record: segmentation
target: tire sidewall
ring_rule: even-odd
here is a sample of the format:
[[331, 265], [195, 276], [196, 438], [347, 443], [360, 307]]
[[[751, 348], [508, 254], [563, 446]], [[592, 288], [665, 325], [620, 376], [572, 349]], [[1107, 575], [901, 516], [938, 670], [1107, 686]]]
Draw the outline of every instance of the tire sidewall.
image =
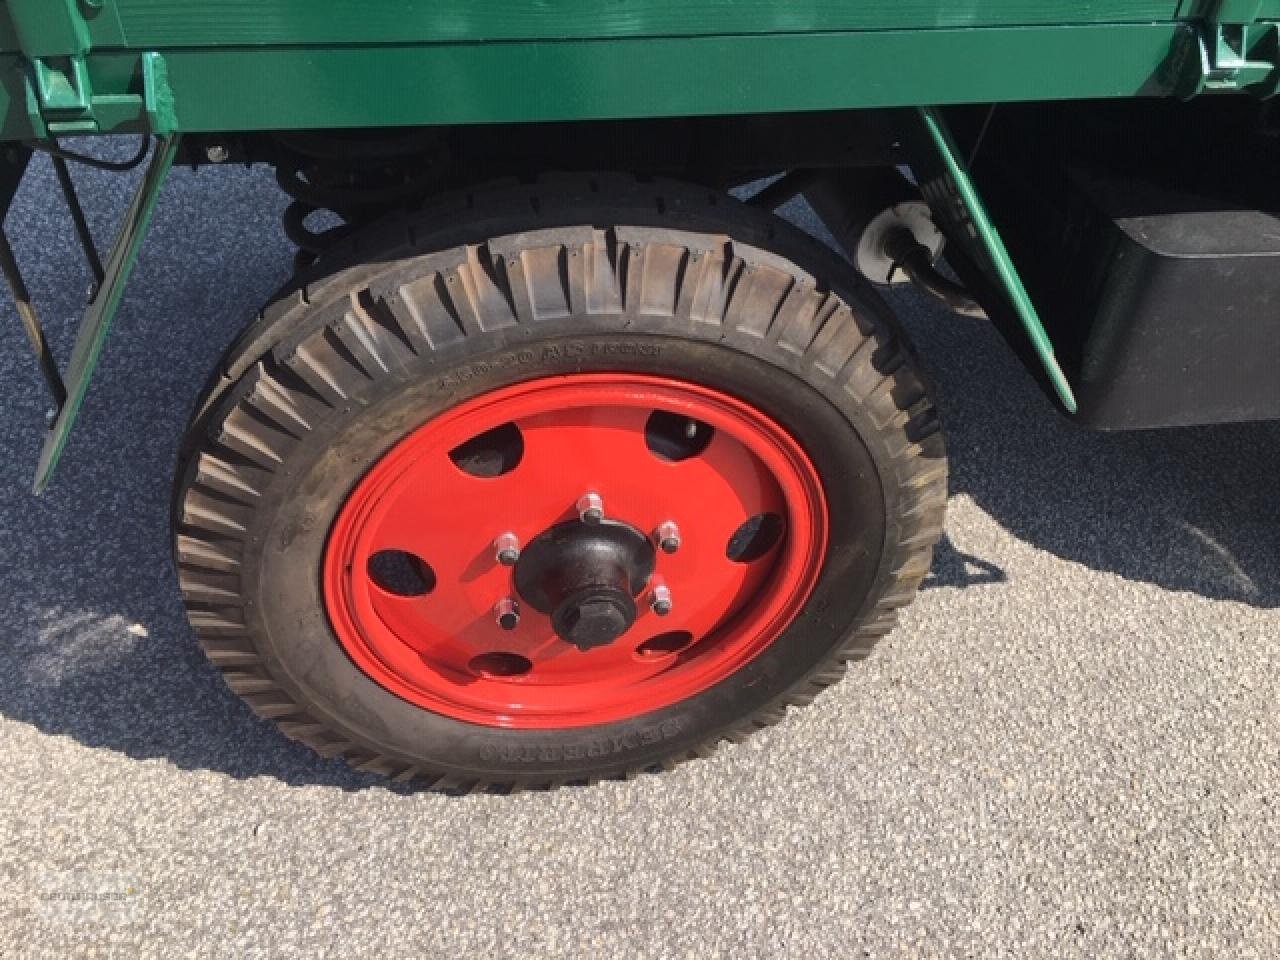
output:
[[[263, 497], [247, 539], [245, 558], [246, 618], [273, 679], [331, 728], [399, 760], [456, 775], [513, 781], [609, 775], [650, 766], [710, 743], [770, 705], [831, 661], [882, 593], [888, 576], [885, 544], [894, 542], [895, 484], [885, 473], [893, 457], [888, 438], [871, 422], [863, 405], [831, 384], [829, 389], [784, 351], [760, 343], [700, 342], [658, 319], [592, 315], [539, 326], [480, 334], [393, 375], [374, 379], [304, 438]], [[735, 675], [687, 701], [618, 723], [551, 731], [503, 730], [465, 723], [422, 710], [377, 684], [355, 666], [335, 636], [327, 615], [321, 579], [329, 531], [352, 490], [375, 464], [409, 434], [458, 404], [493, 390], [542, 377], [609, 372], [645, 373], [686, 380], [723, 391], [759, 409], [794, 435], [823, 477], [832, 528], [824, 569], [808, 605], [775, 643]]]

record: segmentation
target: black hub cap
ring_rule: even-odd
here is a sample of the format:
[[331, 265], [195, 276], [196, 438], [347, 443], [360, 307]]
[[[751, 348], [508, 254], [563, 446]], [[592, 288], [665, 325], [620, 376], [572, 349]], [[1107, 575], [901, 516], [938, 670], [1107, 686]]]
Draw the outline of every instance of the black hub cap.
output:
[[533, 608], [551, 617], [557, 635], [583, 652], [615, 642], [634, 624], [638, 613], [635, 598], [645, 589], [655, 569], [656, 555], [648, 537], [630, 525], [608, 521], [596, 524], [573, 522], [556, 526], [539, 536], [522, 551], [515, 572], [515, 583], [521, 598]]

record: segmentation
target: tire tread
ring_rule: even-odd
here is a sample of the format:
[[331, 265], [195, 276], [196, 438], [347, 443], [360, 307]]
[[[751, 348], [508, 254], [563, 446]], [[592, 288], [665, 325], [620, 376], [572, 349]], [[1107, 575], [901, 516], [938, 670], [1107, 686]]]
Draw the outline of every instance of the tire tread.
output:
[[[546, 789], [562, 784], [554, 778], [465, 781], [367, 749], [308, 712], [272, 677], [243, 623], [239, 558], [250, 512], [318, 411], [350, 406], [363, 380], [405, 369], [406, 362], [483, 332], [577, 312], [657, 315], [692, 338], [771, 344], [864, 406], [877, 430], [894, 439], [888, 471], [902, 501], [880, 597], [861, 625], [798, 685], [754, 714], [657, 764], [662, 770], [712, 753], [721, 741], [737, 742], [782, 720], [790, 708], [804, 706], [844, 676], [846, 663], [866, 658], [914, 597], [943, 531], [948, 475], [937, 414], [887, 311], [851, 306], [801, 268], [720, 234], [649, 227], [552, 227], [545, 231], [547, 246], [531, 248], [526, 234], [461, 245], [447, 243], [449, 217], [481, 222], [510, 215], [515, 195], [544, 215], [598, 194], [622, 209], [641, 203], [650, 209], [726, 223], [742, 215], [735, 201], [694, 188], [611, 175], [563, 178], [449, 197], [351, 238], [265, 309], [227, 355], [193, 418], [175, 488], [175, 556], [192, 629], [213, 664], [254, 712], [324, 757], [340, 757], [360, 771], [452, 791]], [[655, 765], [620, 768], [606, 778], [633, 778]], [[325, 321], [308, 331], [304, 322], [319, 306]], [[413, 275], [400, 284], [389, 282], [410, 261]], [[594, 777], [564, 782], [595, 783]]]

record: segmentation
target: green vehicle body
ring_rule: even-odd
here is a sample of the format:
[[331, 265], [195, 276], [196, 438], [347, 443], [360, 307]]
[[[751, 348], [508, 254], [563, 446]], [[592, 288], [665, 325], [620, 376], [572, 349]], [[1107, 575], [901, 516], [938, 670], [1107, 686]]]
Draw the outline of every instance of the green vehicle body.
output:
[[73, 132], [266, 130], [706, 115], [1041, 100], [1186, 95], [1209, 85], [1229, 89], [1270, 85], [1280, 4], [1274, 0], [971, 0], [960, 4], [943, 0], [544, 0], [540, 2], [281, 0], [9, 0], [0, 6], [0, 67], [4, 140]]
[[942, 107], [1145, 98], [1190, 99], [1223, 92], [1269, 98], [1280, 85], [1280, 0], [701, 0], [433, 0], [203, 0], [3, 0], [0, 4], [0, 142], [53, 145], [58, 137], [140, 133], [164, 137], [110, 257], [84, 322], [38, 474], [37, 490], [47, 483], [67, 439], [181, 137], [271, 132], [793, 115], [818, 112], [910, 109], [941, 177], [956, 193], [981, 260], [1018, 322], [1052, 392], [1069, 413], [1078, 403], [1044, 325], [957, 146]]

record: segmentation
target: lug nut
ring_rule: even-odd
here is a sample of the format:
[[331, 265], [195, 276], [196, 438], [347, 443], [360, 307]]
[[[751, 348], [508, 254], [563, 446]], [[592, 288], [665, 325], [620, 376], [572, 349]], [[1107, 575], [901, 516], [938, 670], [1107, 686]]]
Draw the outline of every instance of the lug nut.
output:
[[501, 535], [494, 541], [495, 557], [496, 561], [503, 566], [512, 567], [516, 565], [520, 556], [520, 540], [514, 533], [508, 532]]
[[584, 495], [577, 501], [577, 508], [581, 521], [588, 524], [600, 524], [605, 518], [603, 499], [596, 493], [592, 492]]
[[495, 617], [498, 624], [504, 631], [512, 631], [516, 629], [520, 622], [519, 604], [513, 599], [508, 597], [501, 600], [494, 608]]
[[679, 529], [676, 523], [667, 520], [659, 526], [655, 534], [655, 539], [660, 549], [667, 554], [675, 554], [681, 547], [682, 541]]
[[657, 616], [664, 617], [670, 614], [674, 607], [671, 591], [667, 586], [660, 584], [653, 588], [651, 608]]

